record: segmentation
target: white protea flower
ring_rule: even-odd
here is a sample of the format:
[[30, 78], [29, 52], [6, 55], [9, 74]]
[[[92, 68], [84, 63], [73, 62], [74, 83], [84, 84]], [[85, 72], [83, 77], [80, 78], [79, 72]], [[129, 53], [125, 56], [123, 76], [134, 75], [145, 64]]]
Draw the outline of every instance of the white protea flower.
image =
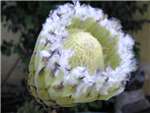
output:
[[76, 4], [67, 4], [59, 6], [56, 10], [52, 11], [47, 19], [39, 36], [32, 56], [29, 68], [29, 73], [28, 82], [30, 90], [33, 96], [39, 101], [43, 102], [49, 106], [54, 105], [58, 105], [68, 107], [75, 105], [76, 103], [80, 103], [91, 102], [97, 100], [106, 100], [122, 92], [125, 87], [126, 81], [128, 81], [130, 72], [136, 70], [136, 64], [132, 50], [134, 43], [130, 35], [123, 33], [120, 23], [115, 19], [108, 19], [101, 9], [93, 8], [88, 5], [81, 5], [77, 2]]

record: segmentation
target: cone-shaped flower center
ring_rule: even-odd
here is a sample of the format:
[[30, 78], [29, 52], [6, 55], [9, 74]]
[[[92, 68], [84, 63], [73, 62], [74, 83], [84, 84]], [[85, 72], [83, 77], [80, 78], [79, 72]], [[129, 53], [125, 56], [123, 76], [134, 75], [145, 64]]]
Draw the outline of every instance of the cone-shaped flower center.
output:
[[72, 49], [74, 51], [74, 55], [70, 58], [70, 63], [72, 67], [81, 66], [87, 67], [90, 73], [92, 74], [98, 69], [103, 69], [104, 67], [104, 61], [102, 47], [98, 40], [89, 33], [84, 31], [75, 29], [71, 29], [70, 31], [69, 29], [69, 36], [65, 42], [64, 47], [67, 48]]

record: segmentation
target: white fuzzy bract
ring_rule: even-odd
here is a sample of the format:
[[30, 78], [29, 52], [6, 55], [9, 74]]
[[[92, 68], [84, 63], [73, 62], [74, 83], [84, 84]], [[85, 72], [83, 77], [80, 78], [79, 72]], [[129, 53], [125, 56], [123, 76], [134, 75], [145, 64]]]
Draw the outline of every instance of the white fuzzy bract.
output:
[[[83, 94], [92, 88], [94, 89], [102, 95], [108, 95], [110, 89], [114, 86], [118, 89], [116, 91], [113, 95], [113, 96], [120, 93], [124, 90], [125, 84], [128, 79], [128, 74], [136, 69], [136, 62], [134, 59], [134, 55], [132, 51], [134, 43], [134, 42], [130, 35], [126, 34], [123, 33], [121, 29], [122, 28], [118, 20], [117, 20], [113, 18], [110, 20], [105, 17], [107, 17], [103, 12], [101, 9], [92, 8], [91, 6], [87, 5], [81, 5], [78, 3], [75, 5], [71, 4], [67, 4], [59, 6], [57, 9], [50, 13], [50, 14], [45, 23], [44, 25], [43, 23], [43, 28], [40, 35], [41, 37], [43, 36], [47, 38], [41, 39], [43, 38], [40, 39], [43, 44], [47, 39], [51, 43], [51, 47], [48, 52], [48, 50], [41, 51], [41, 56], [46, 57], [50, 57], [48, 61], [47, 67], [54, 71], [55, 66], [55, 63], [58, 63], [60, 67], [56, 70], [60, 70], [63, 71], [64, 75], [64, 85], [76, 85], [78, 84], [76, 92], [74, 95], [78, 95], [79, 96]], [[112, 37], [116, 35], [117, 33], [119, 39], [117, 47], [117, 51], [121, 59], [120, 63], [114, 70], [110, 67], [106, 67], [104, 71], [99, 71], [94, 74], [95, 75], [90, 75], [87, 68], [85, 67], [76, 67], [72, 69], [71, 68], [68, 61], [69, 59], [74, 53], [72, 50], [67, 50], [63, 49], [63, 43], [67, 37], [68, 33], [66, 28], [71, 24], [71, 21], [73, 17], [77, 17], [81, 19], [82, 20], [84, 20], [88, 18], [92, 18], [97, 21], [99, 25], [104, 27], [111, 33]], [[78, 80], [81, 79], [80, 81]]]

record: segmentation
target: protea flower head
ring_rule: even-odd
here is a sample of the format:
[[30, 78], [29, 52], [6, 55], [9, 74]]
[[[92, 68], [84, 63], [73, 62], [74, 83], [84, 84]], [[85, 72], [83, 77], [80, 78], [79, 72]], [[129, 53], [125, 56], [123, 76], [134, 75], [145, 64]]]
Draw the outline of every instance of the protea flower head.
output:
[[112, 97], [121, 93], [124, 89], [125, 85], [129, 78], [130, 72], [136, 70], [136, 64], [132, 50], [134, 43], [130, 35], [126, 34], [121, 30], [121, 26], [118, 20], [113, 18], [108, 20], [106, 13], [105, 15], [101, 9], [93, 8], [88, 5], [81, 5], [77, 2], [76, 4], [67, 4], [59, 6], [56, 10], [50, 12], [49, 16], [46, 20], [45, 24], [43, 24], [43, 28], [38, 37], [34, 51], [30, 62], [29, 69], [28, 83], [31, 94], [35, 97], [37, 101], [42, 102], [49, 106], [54, 105], [58, 105], [68, 107], [75, 105], [77, 103], [82, 103], [91, 102], [97, 100], [107, 100]]

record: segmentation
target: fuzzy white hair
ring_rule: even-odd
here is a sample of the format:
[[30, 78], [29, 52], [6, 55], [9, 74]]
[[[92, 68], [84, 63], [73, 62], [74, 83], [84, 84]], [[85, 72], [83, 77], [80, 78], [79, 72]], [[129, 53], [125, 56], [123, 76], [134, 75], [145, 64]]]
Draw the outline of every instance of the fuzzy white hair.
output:
[[[74, 95], [77, 97], [83, 94], [91, 89], [93, 89], [98, 92], [99, 92], [100, 95], [108, 95], [108, 91], [114, 86], [118, 88], [116, 92], [112, 96], [119, 94], [124, 90], [126, 82], [129, 78], [128, 74], [136, 69], [136, 63], [132, 49], [133, 49], [134, 42], [130, 35], [126, 34], [123, 33], [121, 29], [122, 27], [117, 19], [113, 18], [111, 19], [107, 19], [107, 15], [105, 15], [101, 9], [92, 8], [91, 6], [87, 5], [81, 5], [78, 3], [74, 5], [72, 4], [67, 4], [59, 6], [56, 10], [52, 11], [51, 11], [49, 16], [46, 20], [45, 24], [43, 24], [43, 28], [40, 34], [40, 35], [44, 37], [39, 40], [41, 44], [45, 44], [47, 40], [48, 40], [51, 45], [50, 50], [45, 50], [40, 52], [40, 56], [44, 57], [48, 57], [51, 56], [49, 59], [47, 67], [53, 70], [54, 66], [56, 62], [59, 63], [60, 67], [58, 70], [60, 70], [64, 72], [64, 85], [73, 85], [78, 84], [76, 92]], [[99, 25], [104, 27], [111, 33], [112, 37], [116, 35], [117, 33], [119, 39], [117, 47], [117, 51], [121, 59], [120, 64], [114, 69], [113, 70], [110, 66], [105, 68], [105, 70], [96, 72], [94, 75], [90, 75], [87, 68], [85, 67], [76, 67], [72, 69], [71, 68], [68, 62], [69, 58], [73, 55], [73, 51], [71, 50], [64, 50], [63, 47], [63, 43], [67, 37], [68, 35], [68, 31], [67, 33], [66, 27], [70, 25], [73, 17], [77, 17], [81, 19], [82, 20], [84, 20], [88, 18], [92, 18], [97, 21]], [[80, 82], [80, 84], [78, 80], [80, 78], [84, 78]]]

